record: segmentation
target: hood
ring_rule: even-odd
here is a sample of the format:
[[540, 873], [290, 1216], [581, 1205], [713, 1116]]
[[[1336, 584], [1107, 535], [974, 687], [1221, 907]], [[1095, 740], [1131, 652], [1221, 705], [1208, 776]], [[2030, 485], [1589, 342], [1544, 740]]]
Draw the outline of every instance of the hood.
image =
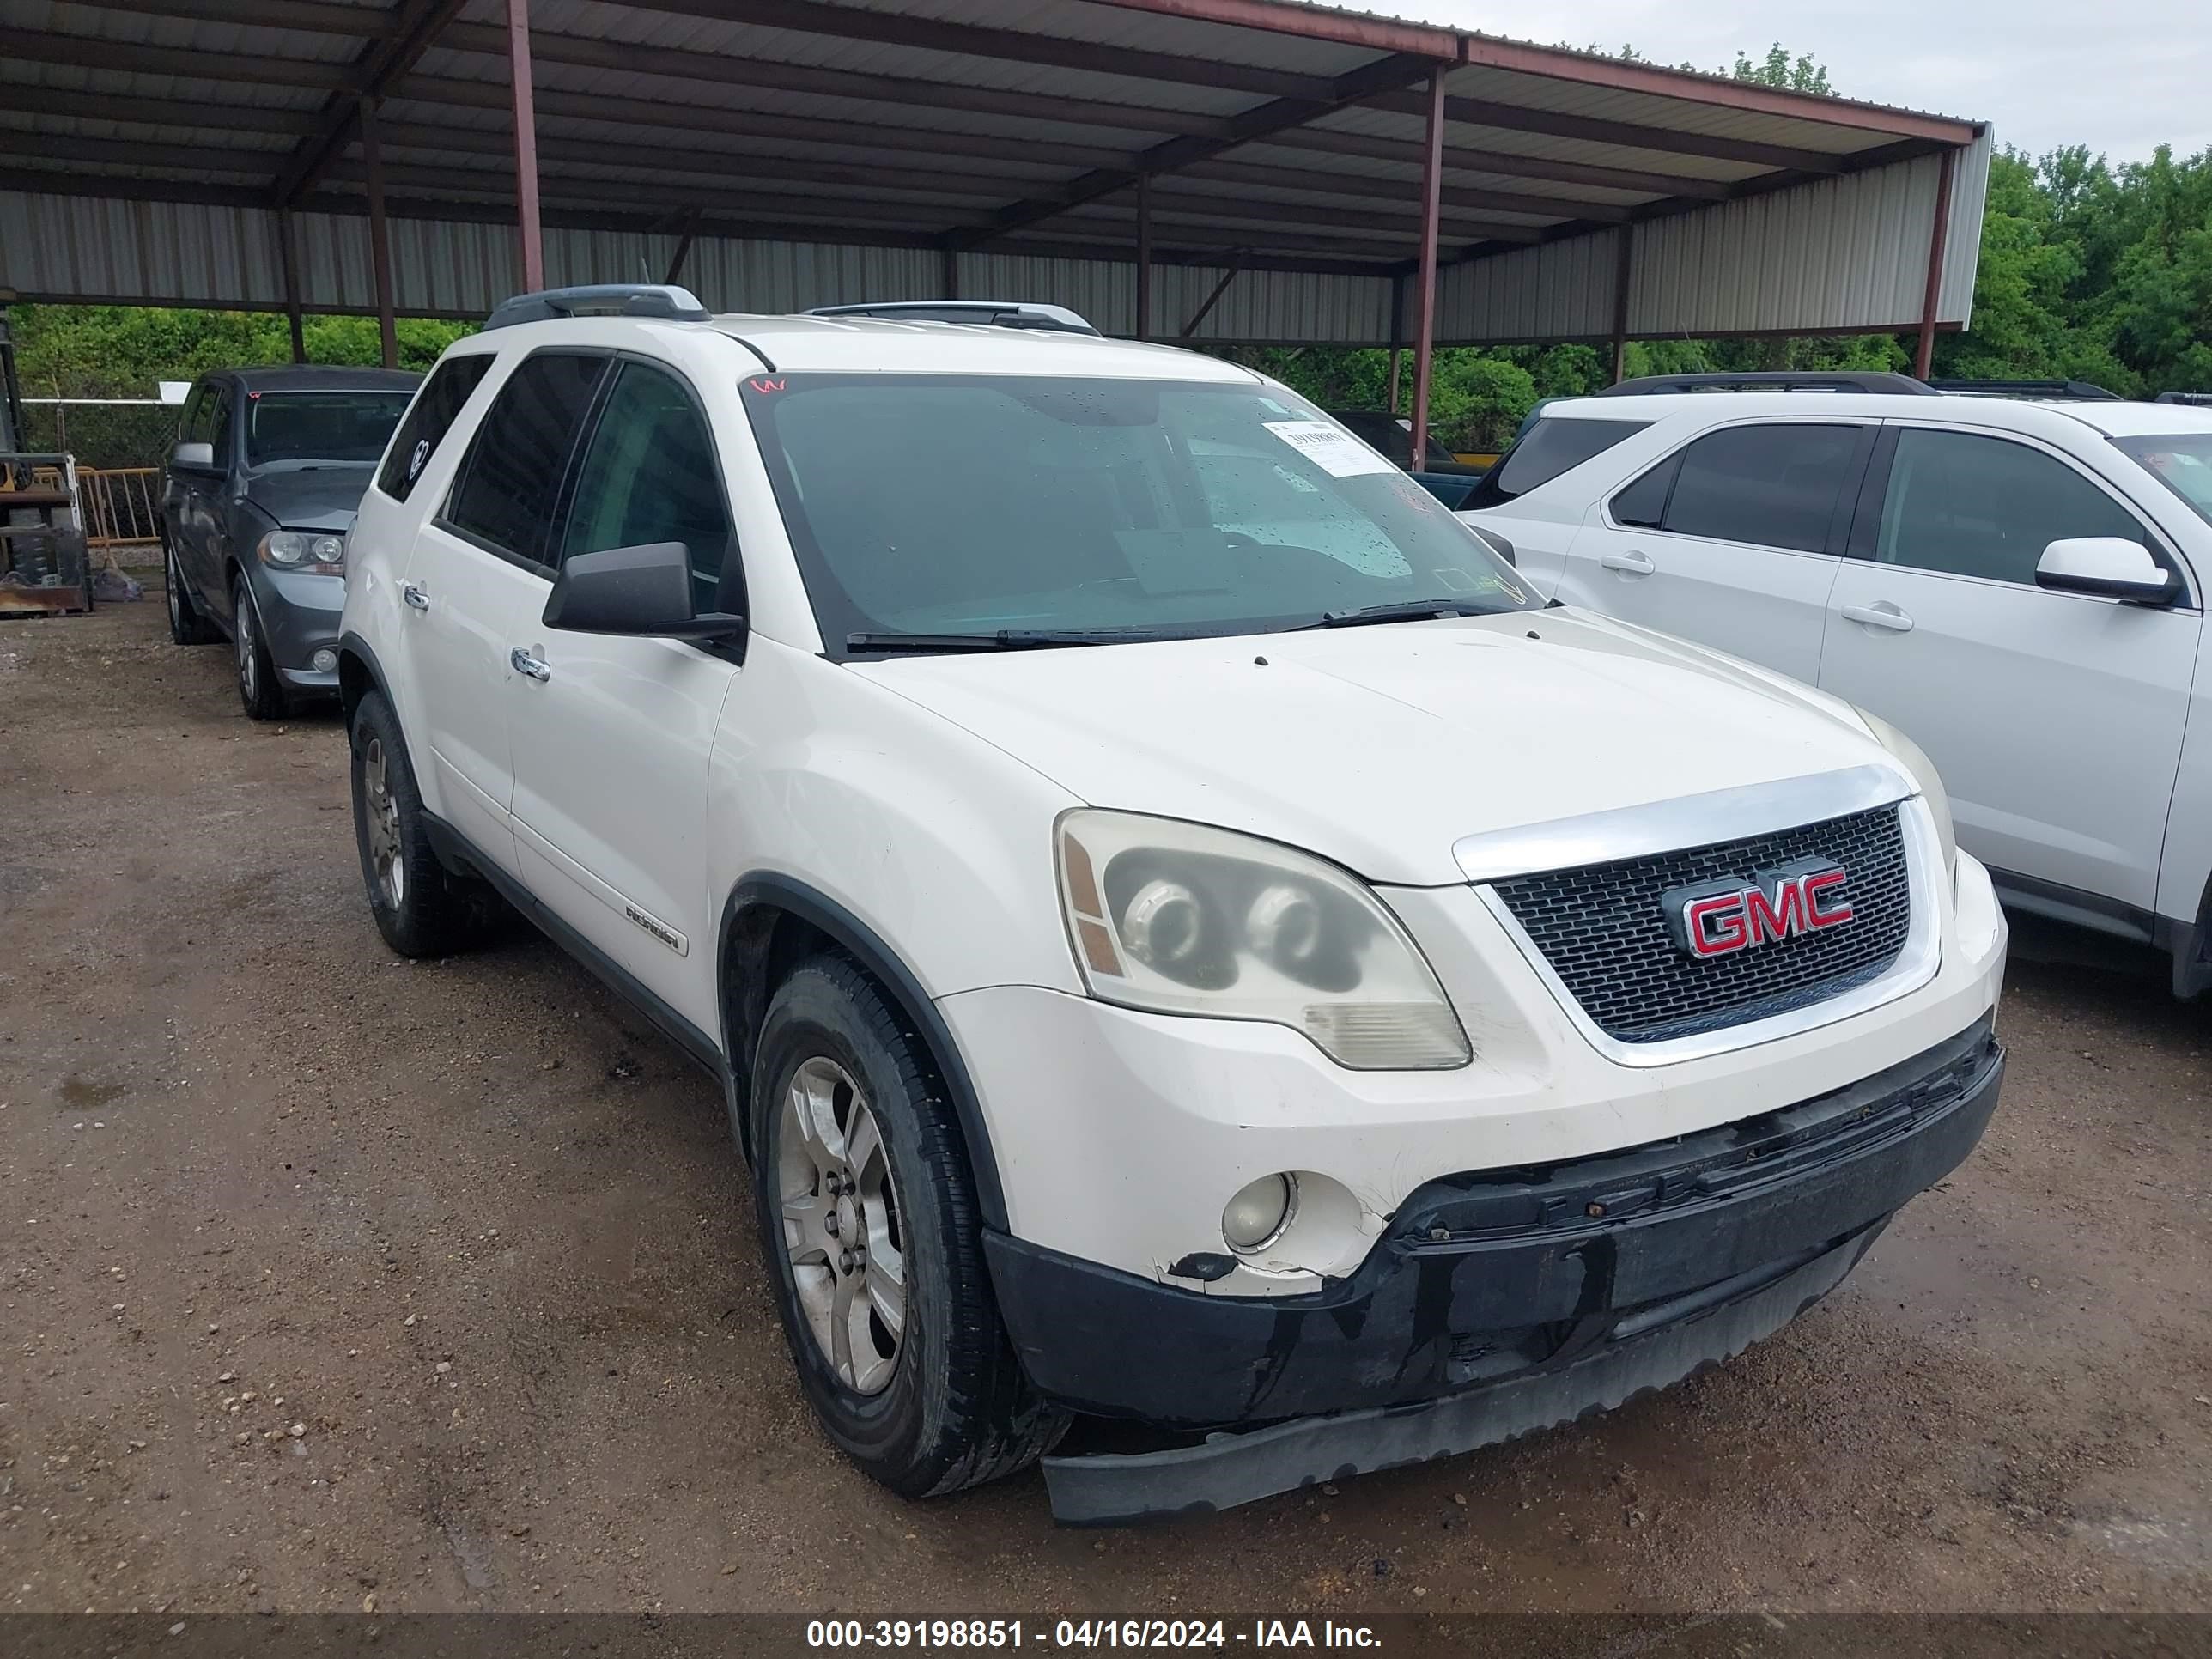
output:
[[246, 482], [245, 499], [282, 528], [342, 533], [349, 529], [374, 471], [373, 465], [331, 465], [286, 469], [255, 475]]
[[1462, 881], [1451, 848], [1461, 836], [1887, 761], [1886, 752], [1839, 703], [1799, 684], [1686, 643], [1576, 610], [1221, 639], [896, 659], [848, 667], [976, 734], [1089, 803], [1240, 830], [1308, 849], [1381, 883], [1437, 886]]

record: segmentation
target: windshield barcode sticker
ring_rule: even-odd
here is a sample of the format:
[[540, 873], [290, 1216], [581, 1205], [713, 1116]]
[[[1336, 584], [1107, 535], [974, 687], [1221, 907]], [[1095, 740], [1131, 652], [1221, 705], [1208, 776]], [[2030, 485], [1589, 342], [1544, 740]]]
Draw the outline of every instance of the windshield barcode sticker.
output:
[[1322, 421], [1284, 421], [1265, 422], [1266, 428], [1333, 477], [1342, 477], [1395, 471], [1389, 461], [1339, 427]]

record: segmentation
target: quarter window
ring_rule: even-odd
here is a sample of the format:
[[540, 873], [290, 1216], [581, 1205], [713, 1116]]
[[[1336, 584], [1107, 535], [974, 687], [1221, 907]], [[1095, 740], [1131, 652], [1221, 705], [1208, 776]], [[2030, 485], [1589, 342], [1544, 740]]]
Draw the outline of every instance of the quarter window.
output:
[[608, 362], [605, 356], [549, 351], [527, 358], [509, 377], [485, 416], [465, 458], [445, 515], [450, 526], [488, 547], [541, 568], [552, 563], [546, 544], [550, 518], [575, 442]]
[[737, 609], [722, 602], [721, 587], [734, 537], [720, 482], [720, 466], [705, 418], [682, 384], [665, 372], [637, 362], [622, 363], [582, 463], [561, 549], [562, 559], [610, 549], [675, 542], [685, 546], [693, 577], [696, 610]]
[[2100, 489], [2063, 462], [2021, 443], [1973, 434], [1907, 428], [1899, 431], [1876, 537], [1874, 557], [1881, 562], [2032, 586], [2043, 550], [2052, 540], [2086, 537], [2118, 537], [2157, 550], [2141, 523]]
[[1644, 429], [1650, 422], [1627, 420], [1552, 417], [1538, 420], [1480, 480], [1463, 504], [1463, 510], [1476, 510], [1504, 504], [1547, 483]]
[[[1729, 427], [1700, 438], [1682, 452], [1658, 526], [1669, 532], [1808, 552], [1825, 551], [1839, 499], [1851, 476], [1863, 429], [1856, 426], [1783, 423]], [[1626, 490], [1632, 509], [1652, 506], [1648, 495], [1637, 497], [1645, 480]]]
[[376, 479], [379, 489], [397, 500], [406, 501], [421, 473], [493, 362], [491, 355], [480, 353], [447, 358], [417, 393], [386, 453]]

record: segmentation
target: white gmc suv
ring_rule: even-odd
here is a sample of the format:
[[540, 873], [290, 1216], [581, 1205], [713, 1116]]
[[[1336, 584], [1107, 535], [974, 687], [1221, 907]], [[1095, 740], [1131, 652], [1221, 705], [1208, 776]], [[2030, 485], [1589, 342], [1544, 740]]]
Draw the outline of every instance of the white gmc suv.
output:
[[799, 1381], [830, 1437], [878, 1480], [917, 1497], [986, 1481], [1053, 1451], [1074, 1419], [1145, 1424], [1152, 1447], [1047, 1457], [1054, 1514], [1091, 1523], [1205, 1508], [1489, 1443], [1613, 1405], [1742, 1350], [1840, 1282], [1898, 1208], [1968, 1154], [1996, 1103], [2005, 927], [1984, 869], [1955, 850], [1942, 789], [1922, 754], [1884, 723], [1783, 678], [1534, 597], [1511, 568], [1402, 472], [1281, 386], [1200, 355], [1106, 340], [1052, 307], [953, 302], [789, 317], [709, 317], [680, 289], [523, 295], [447, 354], [398, 430], [350, 538], [342, 652], [361, 861], [376, 924], [403, 954], [459, 949], [509, 902], [652, 1016], [724, 1086]]

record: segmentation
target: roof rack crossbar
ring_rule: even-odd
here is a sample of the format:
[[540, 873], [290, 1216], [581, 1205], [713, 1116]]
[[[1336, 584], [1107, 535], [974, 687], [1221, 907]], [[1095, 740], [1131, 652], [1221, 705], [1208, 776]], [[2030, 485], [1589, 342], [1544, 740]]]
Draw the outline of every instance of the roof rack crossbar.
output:
[[1036, 302], [951, 300], [871, 302], [812, 307], [805, 314], [821, 317], [862, 317], [889, 320], [943, 322], [1099, 336], [1100, 331], [1078, 313], [1060, 306]]
[[2068, 379], [1996, 379], [1944, 378], [1931, 380], [1928, 384], [1942, 392], [2001, 397], [2043, 398], [2088, 401], [2120, 401], [2119, 395], [2094, 383]]
[[1923, 395], [1931, 393], [1931, 386], [1911, 376], [1890, 372], [1844, 370], [1772, 371], [1756, 371], [1666, 374], [1628, 379], [1589, 395], [1600, 397], [1685, 392], [1748, 391], [1794, 391]]
[[710, 315], [691, 291], [678, 286], [659, 284], [608, 283], [576, 286], [520, 294], [499, 303], [483, 325], [487, 330], [532, 322], [586, 315], [610, 315], [692, 321], [705, 320]]
[[2162, 404], [2195, 406], [2212, 406], [2212, 392], [2166, 391], [2160, 392], [2153, 401]]

